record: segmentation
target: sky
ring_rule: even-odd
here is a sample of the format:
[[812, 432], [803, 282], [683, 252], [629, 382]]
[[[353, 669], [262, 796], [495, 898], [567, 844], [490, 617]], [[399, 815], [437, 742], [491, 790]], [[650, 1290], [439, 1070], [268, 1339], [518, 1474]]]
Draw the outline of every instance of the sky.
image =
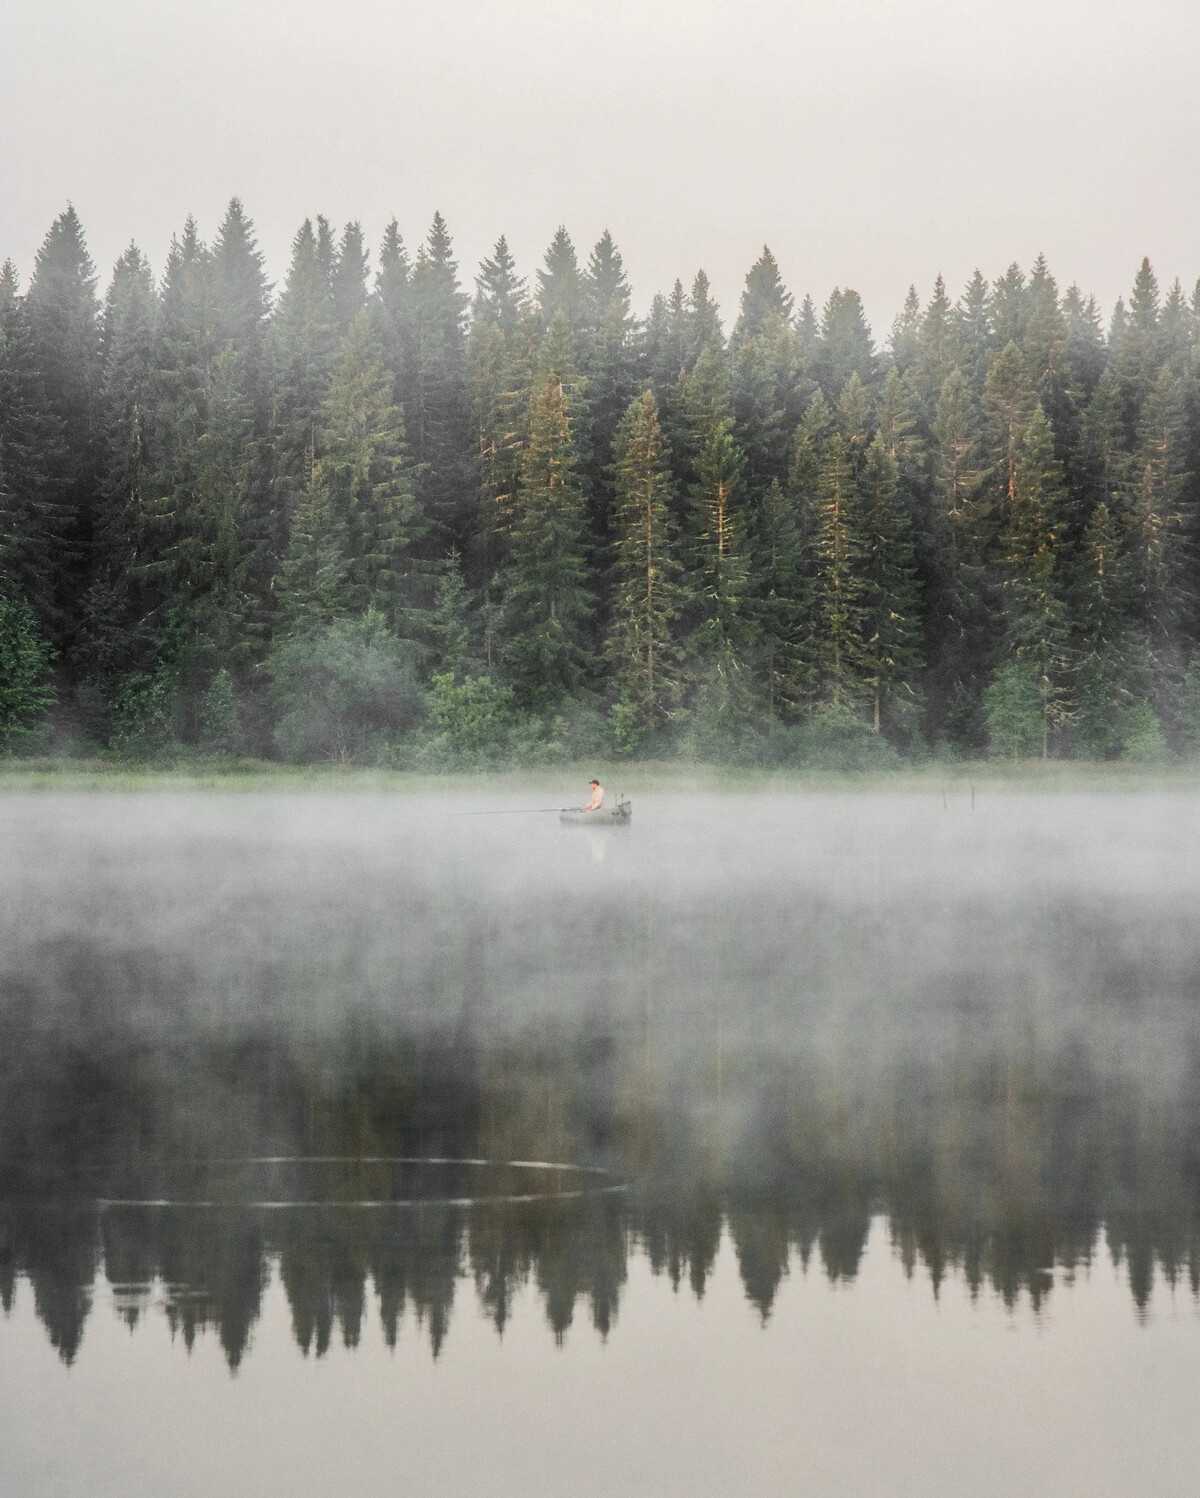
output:
[[622, 251], [640, 312], [656, 292], [704, 267], [731, 323], [746, 270], [769, 243], [791, 290], [822, 303], [834, 285], [858, 289], [881, 342], [911, 282], [925, 301], [939, 272], [956, 296], [977, 265], [990, 279], [1045, 252], [1061, 286], [1076, 281], [1108, 310], [1148, 254], [1165, 286], [1178, 274], [1190, 291], [1200, 273], [1199, 112], [1200, 6], [1189, 0], [670, 0], [105, 0], [0, 0], [0, 249], [27, 278], [39, 241], [69, 199], [80, 213], [102, 281], [132, 238], [161, 270], [171, 237], [191, 212], [208, 238], [235, 193], [253, 218], [272, 280], [283, 279], [292, 237], [306, 215], [361, 221], [373, 246], [393, 213], [411, 249], [438, 208], [447, 217], [466, 284], [502, 232], [531, 279], [557, 226], [565, 224], [583, 256], [607, 227]]

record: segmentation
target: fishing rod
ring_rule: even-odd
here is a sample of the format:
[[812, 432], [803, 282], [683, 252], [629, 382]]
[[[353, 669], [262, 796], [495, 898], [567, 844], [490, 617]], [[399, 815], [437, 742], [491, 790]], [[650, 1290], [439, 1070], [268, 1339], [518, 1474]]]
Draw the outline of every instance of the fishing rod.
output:
[[493, 815], [528, 815], [558, 813], [564, 808], [554, 808], [499, 809], [488, 809], [484, 810], [450, 813], [446, 815], [461, 817]]

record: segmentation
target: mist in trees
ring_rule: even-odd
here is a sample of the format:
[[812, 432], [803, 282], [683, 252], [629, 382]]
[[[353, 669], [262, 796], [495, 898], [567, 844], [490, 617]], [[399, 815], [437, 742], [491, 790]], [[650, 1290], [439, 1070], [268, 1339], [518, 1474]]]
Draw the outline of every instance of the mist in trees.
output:
[[1045, 261], [970, 281], [956, 301], [939, 277], [927, 301], [912, 289], [881, 347], [852, 288], [837, 287], [820, 304], [787, 288], [768, 248], [751, 268], [728, 334], [703, 270], [655, 298], [639, 320], [619, 251], [608, 232], [584, 255], [560, 227], [532, 279], [521, 273], [503, 236], [466, 289], [441, 215], [411, 252], [393, 221], [373, 258], [359, 224], [305, 220], [280, 286], [269, 286], [251, 220], [235, 198], [210, 243], [188, 219], [160, 277], [131, 244], [102, 290], [73, 208], [53, 223], [26, 282], [9, 261], [0, 272], [0, 732], [10, 749], [147, 753], [179, 750], [423, 764], [592, 753], [677, 754], [752, 762], [926, 753], [1158, 758], [1200, 746], [1200, 505], [1200, 291], [1161, 287], [1147, 261], [1108, 319], [1080, 287], [1061, 291]]

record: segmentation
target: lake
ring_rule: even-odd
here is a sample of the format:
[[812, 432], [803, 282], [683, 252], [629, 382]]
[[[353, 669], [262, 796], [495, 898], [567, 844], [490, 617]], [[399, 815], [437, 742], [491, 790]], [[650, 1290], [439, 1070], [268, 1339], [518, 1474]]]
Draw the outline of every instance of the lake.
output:
[[956, 783], [943, 790], [636, 794], [631, 828], [567, 829], [539, 809], [570, 793], [423, 796], [379, 793], [5, 793], [0, 808], [0, 1492], [27, 1495], [684, 1495], [1191, 1494], [1200, 1454], [1200, 993], [1200, 795], [1184, 790], [1050, 792]]

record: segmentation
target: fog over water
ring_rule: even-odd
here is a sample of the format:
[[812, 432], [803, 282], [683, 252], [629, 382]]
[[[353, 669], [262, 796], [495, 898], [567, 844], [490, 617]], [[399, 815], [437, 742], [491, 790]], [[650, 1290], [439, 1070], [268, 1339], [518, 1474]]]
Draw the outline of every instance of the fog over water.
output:
[[[509, 814], [571, 798], [562, 789], [466, 798], [373, 794], [10, 794], [0, 801], [0, 1399], [12, 1423], [0, 1474], [27, 1480], [56, 1421], [76, 1422], [55, 1470], [63, 1492], [127, 1491], [137, 1451], [94, 1423], [141, 1394], [152, 1403], [156, 1460], [185, 1463], [197, 1491], [288, 1492], [305, 1442], [287, 1423], [252, 1440], [250, 1409], [325, 1399], [330, 1431], [314, 1470], [354, 1474], [369, 1493], [400, 1442], [419, 1490], [561, 1492], [560, 1459], [588, 1467], [587, 1492], [877, 1492], [950, 1492], [965, 1471], [980, 1492], [1007, 1492], [1022, 1463], [1061, 1492], [1129, 1492], [1130, 1473], [1156, 1473], [1154, 1492], [1184, 1492], [1200, 1446], [1178, 1396], [1200, 1374], [1200, 931], [1200, 796], [1185, 791], [1057, 794], [956, 786], [897, 792], [637, 795], [631, 829], [563, 829], [552, 814]], [[233, 1431], [221, 1456], [196, 1433], [212, 1418]], [[592, 1450], [608, 1418], [618, 1482]], [[469, 1451], [452, 1436], [465, 1418], [479, 1427]]]

